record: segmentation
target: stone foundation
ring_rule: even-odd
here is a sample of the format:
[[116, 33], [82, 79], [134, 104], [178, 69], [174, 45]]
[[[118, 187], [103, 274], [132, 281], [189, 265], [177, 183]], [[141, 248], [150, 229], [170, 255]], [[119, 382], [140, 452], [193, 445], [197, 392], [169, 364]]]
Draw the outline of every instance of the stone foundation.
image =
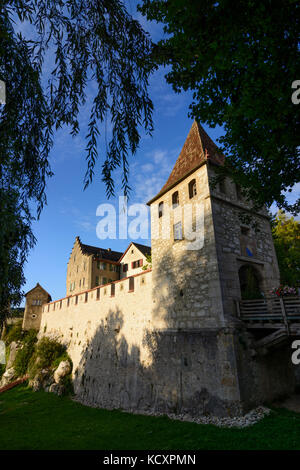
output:
[[140, 351], [138, 346], [129, 352], [125, 339], [117, 344], [112, 335], [100, 326], [85, 352], [75, 374], [74, 387], [76, 393], [82, 402], [106, 408], [115, 408], [174, 413], [187, 413], [193, 416], [205, 415], [230, 416], [241, 414], [242, 410], [235, 365], [233, 336], [221, 330], [211, 330], [180, 332], [165, 331], [148, 333], [144, 339], [144, 345], [149, 350], [151, 359], [147, 367], [140, 362]]

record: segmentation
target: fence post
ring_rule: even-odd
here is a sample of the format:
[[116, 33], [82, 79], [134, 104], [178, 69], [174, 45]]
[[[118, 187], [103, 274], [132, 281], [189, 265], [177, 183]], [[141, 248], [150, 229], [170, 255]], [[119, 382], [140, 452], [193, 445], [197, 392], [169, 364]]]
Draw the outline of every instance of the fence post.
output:
[[282, 314], [283, 318], [286, 328], [287, 334], [290, 335], [290, 333], [288, 321], [285, 309], [284, 302], [282, 297], [279, 297], [279, 298], [281, 309]]
[[236, 313], [238, 318], [242, 317], [241, 316], [240, 308], [240, 304], [239, 300], [235, 299], [236, 309]]

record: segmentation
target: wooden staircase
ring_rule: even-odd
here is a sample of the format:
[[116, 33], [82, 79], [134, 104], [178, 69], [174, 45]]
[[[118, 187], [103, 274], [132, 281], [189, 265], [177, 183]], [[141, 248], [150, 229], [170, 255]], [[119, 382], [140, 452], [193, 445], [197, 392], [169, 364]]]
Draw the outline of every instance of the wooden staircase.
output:
[[238, 316], [247, 326], [247, 328], [253, 332], [264, 329], [266, 330], [266, 335], [255, 343], [256, 348], [270, 348], [281, 344], [286, 341], [291, 337], [300, 337], [300, 297], [296, 297], [273, 297], [261, 299], [247, 300], [243, 300], [237, 303], [237, 312]]

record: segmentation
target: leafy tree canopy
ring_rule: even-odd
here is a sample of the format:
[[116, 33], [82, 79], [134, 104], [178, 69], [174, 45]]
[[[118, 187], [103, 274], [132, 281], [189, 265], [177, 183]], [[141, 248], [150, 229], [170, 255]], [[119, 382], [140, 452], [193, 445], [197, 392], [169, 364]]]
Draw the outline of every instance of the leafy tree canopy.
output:
[[288, 0], [270, 0], [234, 2], [227, 0], [212, 1], [208, 0], [178, 0], [174, 1], [158, 0], [143, 0], [140, 10], [148, 19], [164, 23], [166, 38], [160, 41], [154, 51], [156, 63], [171, 66], [166, 78], [176, 91], [193, 90], [193, 101], [190, 106], [190, 116], [213, 127], [223, 126], [226, 134], [219, 140], [223, 151], [228, 155], [226, 166], [222, 171], [231, 174], [234, 180], [243, 187], [258, 207], [264, 204], [271, 205], [274, 201], [278, 206], [295, 214], [299, 211], [300, 201], [290, 205], [282, 192], [291, 191], [292, 186], [299, 181], [300, 171], [299, 158], [300, 106], [292, 103], [292, 83], [299, 78], [300, 63], [299, 52], [299, 30], [300, 6], [299, 2]]
[[282, 284], [286, 284], [292, 286], [300, 285], [300, 222], [296, 220], [292, 217], [288, 217], [283, 211], [279, 211], [272, 221], [272, 232], [280, 271], [281, 281]]
[[[128, 154], [136, 152], [140, 139], [140, 128], [151, 134], [152, 130], [152, 103], [147, 92], [148, 78], [152, 68], [150, 57], [152, 43], [137, 21], [130, 16], [120, 0], [26, 0], [0, 1], [0, 79], [6, 83], [6, 104], [0, 106], [0, 209], [1, 220], [0, 267], [1, 272], [0, 313], [3, 319], [10, 303], [17, 306], [21, 297], [21, 287], [24, 283], [23, 266], [30, 248], [35, 242], [31, 229], [31, 223], [37, 206], [39, 214], [46, 201], [45, 189], [47, 180], [52, 174], [49, 163], [49, 155], [53, 142], [54, 131], [64, 125], [68, 125], [73, 136], [79, 133], [80, 127], [78, 118], [80, 109], [87, 101], [87, 88], [92, 80], [96, 87], [89, 87], [89, 95], [94, 91], [89, 119], [86, 150], [87, 168], [84, 181], [85, 187], [92, 181], [98, 156], [98, 145], [101, 123], [110, 122], [112, 130], [110, 142], [102, 146], [102, 177], [109, 197], [114, 194], [113, 172], [118, 166], [123, 170], [122, 187], [126, 195], [129, 191], [128, 178]], [[29, 24], [33, 33], [30, 40], [14, 33], [15, 20]], [[55, 59], [50, 75], [45, 77], [43, 65], [48, 51]]]

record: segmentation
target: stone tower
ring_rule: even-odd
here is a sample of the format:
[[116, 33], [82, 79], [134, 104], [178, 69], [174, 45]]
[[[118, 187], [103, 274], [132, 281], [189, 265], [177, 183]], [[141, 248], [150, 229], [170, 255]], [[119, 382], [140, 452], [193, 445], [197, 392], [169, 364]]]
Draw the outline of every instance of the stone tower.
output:
[[23, 322], [22, 327], [25, 330], [34, 329], [39, 330], [41, 322], [42, 315], [43, 305], [51, 301], [51, 297], [49, 293], [37, 282], [36, 286], [25, 294], [26, 300]]
[[253, 339], [237, 316], [236, 302], [242, 298], [262, 296], [279, 283], [279, 272], [267, 212], [255, 213], [252, 220], [257, 223], [259, 231], [255, 233], [251, 226], [242, 225], [239, 214], [252, 211], [250, 205], [241, 195], [239, 188], [229, 179], [213, 187], [216, 166], [224, 164], [224, 156], [220, 154], [217, 147], [198, 123], [194, 122], [169, 178], [161, 190], [149, 203], [151, 211], [153, 298], [154, 299], [153, 320], [157, 327], [173, 335], [172, 341], [178, 345], [178, 351], [173, 353], [187, 366], [182, 368], [183, 407], [189, 408], [189, 403], [194, 403], [205, 397], [207, 412], [236, 413], [264, 400], [270, 400], [281, 394], [289, 391], [293, 386], [293, 374], [288, 365], [288, 350], [277, 352], [262, 359], [253, 356]]

